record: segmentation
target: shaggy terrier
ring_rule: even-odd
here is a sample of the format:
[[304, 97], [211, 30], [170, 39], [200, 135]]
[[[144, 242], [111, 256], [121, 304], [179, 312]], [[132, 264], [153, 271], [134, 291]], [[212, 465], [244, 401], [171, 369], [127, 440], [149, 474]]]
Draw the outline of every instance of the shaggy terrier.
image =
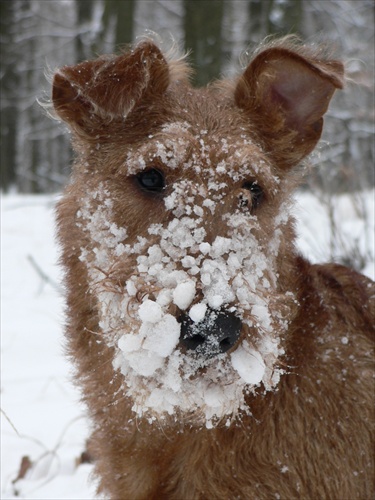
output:
[[362, 500], [374, 498], [373, 428], [374, 381], [373, 377], [374, 289], [372, 282], [354, 271], [336, 264], [312, 265], [296, 251], [291, 195], [301, 178], [301, 161], [312, 151], [321, 135], [324, 115], [335, 90], [343, 87], [343, 63], [329, 58], [321, 46], [310, 48], [289, 37], [261, 46], [241, 75], [197, 89], [190, 86], [187, 62], [164, 54], [151, 40], [143, 40], [121, 56], [108, 56], [61, 69], [54, 75], [52, 100], [56, 116], [70, 126], [76, 158], [71, 179], [57, 208], [58, 230], [66, 276], [68, 348], [93, 426], [90, 448], [100, 482], [99, 492], [114, 500], [313, 499]]

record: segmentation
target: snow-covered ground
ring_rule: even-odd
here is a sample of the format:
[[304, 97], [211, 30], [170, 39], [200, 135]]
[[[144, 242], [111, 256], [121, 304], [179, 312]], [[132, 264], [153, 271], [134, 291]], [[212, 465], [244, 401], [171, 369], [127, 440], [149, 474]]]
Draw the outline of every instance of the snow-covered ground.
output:
[[[84, 415], [84, 408], [80, 405], [78, 392], [70, 382], [71, 369], [63, 354], [63, 335], [64, 311], [63, 300], [59, 291], [60, 270], [57, 264], [58, 254], [54, 239], [54, 205], [57, 197], [43, 196], [3, 195], [1, 205], [1, 462], [1, 498], [54, 499], [94, 499], [95, 485], [89, 477], [93, 466], [80, 462], [80, 455], [84, 451], [89, 425]], [[356, 261], [361, 261], [360, 255], [364, 255], [364, 273], [373, 278], [375, 273], [374, 266], [374, 191], [369, 191], [356, 198], [355, 204], [351, 197], [345, 196], [331, 200], [336, 212], [336, 237], [332, 240], [332, 230], [327, 213], [330, 204], [309, 194], [298, 195], [295, 213], [298, 217], [299, 246], [304, 254], [314, 261], [322, 261], [349, 251]]]

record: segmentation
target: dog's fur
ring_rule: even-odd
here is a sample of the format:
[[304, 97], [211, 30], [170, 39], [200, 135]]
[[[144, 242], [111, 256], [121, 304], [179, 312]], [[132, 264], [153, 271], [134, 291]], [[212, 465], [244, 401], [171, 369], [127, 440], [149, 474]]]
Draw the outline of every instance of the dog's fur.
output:
[[[301, 176], [301, 161], [313, 150], [321, 134], [324, 113], [335, 90], [343, 87], [343, 64], [327, 57], [321, 47], [309, 48], [288, 38], [261, 47], [238, 79], [217, 82], [199, 90], [188, 85], [189, 69], [183, 59], [168, 59], [151, 40], [142, 41], [126, 53], [62, 68], [54, 77], [52, 98], [56, 115], [70, 126], [76, 157], [72, 178], [58, 206], [58, 231], [66, 277], [68, 313], [67, 333], [69, 353], [76, 367], [76, 376], [93, 423], [91, 447], [102, 493], [115, 500], [160, 499], [331, 499], [346, 500], [374, 498], [373, 427], [374, 381], [372, 367], [374, 323], [374, 288], [371, 281], [350, 269], [335, 264], [311, 265], [295, 249], [290, 197]], [[198, 355], [170, 336], [178, 335], [182, 313], [188, 314], [194, 306], [232, 312], [242, 323], [240, 337], [224, 355], [205, 352]], [[149, 191], [144, 173], [154, 168], [165, 176], [165, 187]], [[145, 347], [154, 334], [159, 341]], [[128, 342], [139, 342], [132, 352]], [[166, 396], [162, 404], [154, 395]], [[173, 372], [171, 359], [179, 363]]]

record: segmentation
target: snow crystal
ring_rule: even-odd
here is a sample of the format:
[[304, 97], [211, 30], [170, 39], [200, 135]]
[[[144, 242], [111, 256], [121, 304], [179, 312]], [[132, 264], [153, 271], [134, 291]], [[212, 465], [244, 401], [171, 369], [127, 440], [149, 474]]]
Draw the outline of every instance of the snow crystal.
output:
[[143, 324], [140, 329], [140, 335], [145, 337], [142, 347], [144, 349], [157, 354], [165, 358], [171, 354], [178, 344], [180, 333], [180, 326], [176, 319], [171, 314], [166, 314], [159, 322], [151, 327], [148, 325]]
[[256, 385], [260, 383], [265, 373], [265, 364], [262, 357], [259, 352], [249, 347], [247, 342], [243, 342], [242, 346], [241, 346], [231, 354], [231, 358], [233, 367], [244, 381], [249, 384]]
[[126, 334], [128, 335], [124, 335], [119, 339], [118, 344], [118, 346], [121, 351], [130, 353], [131, 352], [137, 351], [141, 349], [142, 343], [143, 338], [139, 335], [133, 334]]
[[157, 302], [160, 306], [164, 307], [169, 305], [172, 301], [172, 291], [168, 289], [162, 289], [159, 293], [157, 298]]
[[196, 287], [194, 281], [191, 280], [184, 282], [178, 284], [173, 292], [173, 300], [174, 304], [178, 306], [182, 310], [187, 309], [192, 302], [195, 296], [196, 291]]
[[155, 302], [150, 300], [145, 300], [140, 306], [138, 312], [141, 321], [145, 322], [156, 323], [161, 320], [163, 316], [163, 312], [162, 308], [159, 304]]
[[203, 303], [198, 303], [193, 305], [190, 309], [189, 313], [189, 317], [196, 323], [201, 321], [204, 319], [207, 309], [207, 305]]
[[212, 309], [216, 309], [220, 308], [223, 304], [224, 303], [224, 299], [222, 295], [212, 295], [209, 300], [209, 304]]
[[[129, 352], [126, 353], [126, 359], [127, 363], [123, 366], [125, 367], [128, 365], [133, 371], [144, 377], [149, 377], [153, 375], [158, 369], [162, 368], [164, 361], [163, 357], [162, 357], [143, 349], [135, 351]], [[127, 371], [122, 373], [127, 374]]]
[[207, 242], [204, 242], [199, 245], [199, 249], [202, 254], [204, 254], [204, 255], [209, 253], [211, 249], [211, 245]]
[[266, 304], [262, 304], [258, 305], [254, 305], [251, 309], [252, 315], [254, 315], [259, 322], [259, 323], [263, 328], [268, 329], [271, 327], [271, 319], [270, 317], [268, 308]]

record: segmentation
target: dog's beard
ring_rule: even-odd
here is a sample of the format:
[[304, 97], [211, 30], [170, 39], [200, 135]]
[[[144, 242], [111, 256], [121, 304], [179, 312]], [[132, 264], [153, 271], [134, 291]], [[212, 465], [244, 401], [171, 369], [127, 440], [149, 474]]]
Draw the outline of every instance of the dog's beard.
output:
[[[247, 394], [262, 386], [266, 391], [275, 388], [283, 372], [277, 360], [283, 353], [282, 342], [287, 326], [288, 308], [287, 303], [293, 299], [292, 294], [280, 295], [277, 291], [276, 259], [282, 224], [286, 222], [285, 217], [280, 217], [271, 242], [262, 246], [255, 236], [256, 218], [240, 211], [225, 217], [225, 235], [216, 237], [211, 244], [205, 241], [206, 232], [203, 223], [203, 211], [186, 201], [187, 184], [176, 185], [172, 195], [166, 199], [166, 205], [175, 217], [165, 226], [156, 223], [149, 227], [147, 237], [143, 237], [132, 243], [126, 243], [126, 228], [118, 228], [113, 221], [110, 191], [102, 184], [97, 191], [85, 199], [78, 217], [84, 231], [88, 232], [94, 247], [82, 249], [81, 260], [87, 265], [91, 291], [97, 299], [100, 320], [99, 325], [106, 343], [115, 349], [113, 367], [124, 375], [124, 392], [132, 401], [135, 414], [152, 420], [183, 413], [187, 418], [210, 427], [224, 420], [228, 423], [238, 414], [251, 411], [245, 401]], [[175, 315], [177, 311], [187, 311], [197, 324], [203, 320], [207, 307], [214, 311], [226, 307], [240, 317], [243, 325], [240, 343], [232, 352], [210, 356], [199, 355], [192, 351], [182, 349], [179, 344], [181, 326]]]

